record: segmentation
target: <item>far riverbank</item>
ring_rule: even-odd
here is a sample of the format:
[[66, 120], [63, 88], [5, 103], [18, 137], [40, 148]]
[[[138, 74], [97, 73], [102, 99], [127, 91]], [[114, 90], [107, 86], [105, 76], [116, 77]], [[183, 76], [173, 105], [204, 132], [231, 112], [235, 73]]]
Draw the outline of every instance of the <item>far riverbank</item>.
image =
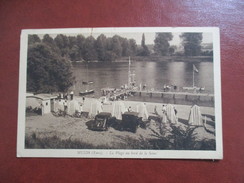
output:
[[[196, 62], [213, 62], [213, 57], [211, 56], [133, 56], [132, 55], [131, 60], [136, 61], [146, 61], [151, 62], [149, 61], [156, 62], [189, 62], [187, 63]], [[115, 62], [128, 62], [128, 57], [121, 57], [123, 58], [116, 59]]]
[[[130, 57], [133, 62], [134, 61], [139, 61], [156, 62], [185, 62], [189, 63], [194, 62], [213, 62], [213, 56], [132, 56]], [[111, 61], [102, 61], [96, 60], [84, 61], [86, 60], [78, 61], [72, 61], [72, 63], [91, 63], [108, 62], [128, 62], [129, 58], [129, 57], [121, 57]]]

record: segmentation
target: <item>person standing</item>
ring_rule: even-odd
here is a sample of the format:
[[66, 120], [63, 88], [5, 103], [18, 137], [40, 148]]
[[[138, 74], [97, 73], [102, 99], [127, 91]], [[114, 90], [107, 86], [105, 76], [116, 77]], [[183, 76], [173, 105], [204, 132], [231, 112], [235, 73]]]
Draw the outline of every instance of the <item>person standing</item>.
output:
[[40, 105], [40, 114], [43, 115], [44, 113], [44, 107], [42, 102]]
[[166, 84], [164, 84], [163, 89], [164, 92], [166, 92]]
[[157, 106], [155, 105], [154, 109], [154, 113], [157, 115], [158, 115]]
[[163, 105], [162, 108], [162, 112], [166, 114], [166, 105]]
[[128, 112], [132, 112], [132, 110], [131, 106], [129, 106], [128, 111]]
[[163, 105], [162, 110], [163, 116], [162, 117], [162, 121], [163, 123], [167, 123], [167, 118], [166, 105]]
[[71, 100], [73, 100], [73, 98], [74, 94], [73, 89], [70, 93]]
[[67, 100], [65, 100], [64, 103], [64, 116], [66, 116], [67, 112], [67, 108], [68, 104], [67, 106]]
[[175, 115], [176, 122], [178, 122], [177, 111], [175, 107], [173, 107]]

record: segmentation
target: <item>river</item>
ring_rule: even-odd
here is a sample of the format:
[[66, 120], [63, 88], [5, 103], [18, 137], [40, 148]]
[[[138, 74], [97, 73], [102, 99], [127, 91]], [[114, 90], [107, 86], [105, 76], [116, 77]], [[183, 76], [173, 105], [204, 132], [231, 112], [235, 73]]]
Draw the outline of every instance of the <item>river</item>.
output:
[[[124, 84], [128, 83], [128, 69], [129, 65], [128, 62], [113, 62], [111, 63], [107, 62], [103, 63], [97, 62], [92, 62], [88, 63], [73, 63], [73, 74], [76, 78], [76, 82], [74, 88], [75, 94], [78, 95], [80, 91], [91, 89], [96, 90], [92, 97], [97, 97], [101, 96], [101, 88], [110, 87], [115, 88], [119, 88]], [[169, 85], [175, 85], [179, 88], [186, 86], [193, 86], [193, 64], [185, 62], [143, 62], [131, 61], [131, 69], [135, 74], [135, 80], [138, 85], [141, 83], [142, 85], [146, 84], [147, 88], [152, 88], [155, 90], [163, 90], [164, 84]], [[205, 88], [205, 93], [214, 93], [213, 66], [213, 62], [198, 62], [194, 64], [199, 72], [197, 73], [195, 72], [194, 76], [194, 80], [195, 86], [201, 87]], [[175, 99], [156, 97], [151, 98], [148, 96], [141, 97], [137, 96], [129, 98], [132, 100], [139, 100], [149, 102], [160, 102], [191, 105], [194, 103], [191, 101], [187, 101], [184, 99]], [[193, 101], [199, 105], [208, 106], [213, 106], [215, 102], [205, 101]], [[81, 81], [88, 81], [93, 81], [93, 84], [89, 85], [83, 85]]]

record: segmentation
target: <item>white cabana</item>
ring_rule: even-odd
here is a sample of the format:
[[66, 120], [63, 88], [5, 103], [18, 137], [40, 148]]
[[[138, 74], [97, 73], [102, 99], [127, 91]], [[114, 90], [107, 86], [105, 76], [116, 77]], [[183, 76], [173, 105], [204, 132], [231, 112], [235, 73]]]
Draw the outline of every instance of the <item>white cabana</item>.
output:
[[202, 115], [200, 111], [200, 107], [196, 105], [195, 105], [191, 108], [189, 118], [189, 122], [188, 120], [189, 125], [202, 126], [203, 126], [203, 124]]
[[26, 107], [36, 108], [40, 108], [41, 110], [41, 115], [49, 113], [53, 110], [54, 104], [54, 102], [57, 97], [57, 96], [49, 94], [36, 94], [38, 95], [30, 94], [28, 93], [26, 96]]
[[34, 109], [34, 108], [38, 108], [41, 107], [42, 101], [41, 99], [29, 97], [30, 98], [26, 98], [26, 107], [30, 107]]
[[116, 117], [116, 119], [122, 120], [122, 114], [126, 112], [126, 109], [124, 103], [120, 101], [115, 101], [114, 103], [113, 101], [112, 108], [112, 116], [115, 117]]
[[90, 108], [89, 113], [89, 117], [95, 117], [98, 113], [103, 112], [102, 105], [102, 103], [98, 100], [96, 100], [92, 102]]
[[64, 100], [58, 100], [60, 101], [55, 101], [54, 107], [55, 105], [54, 109], [54, 112], [56, 112], [60, 110], [60, 111], [64, 111]]
[[67, 114], [71, 115], [75, 114], [76, 111], [80, 112], [78, 111], [80, 111], [80, 107], [79, 103], [75, 100], [70, 100], [72, 101], [68, 101], [67, 106]]
[[166, 107], [166, 113], [168, 121], [171, 123], [177, 124], [178, 123], [177, 118], [175, 113], [174, 108], [171, 104], [168, 104]]
[[137, 112], [139, 113], [138, 116], [138, 117], [142, 117], [142, 120], [147, 120], [149, 116], [146, 106], [144, 103], [139, 103], [141, 104], [137, 105]]

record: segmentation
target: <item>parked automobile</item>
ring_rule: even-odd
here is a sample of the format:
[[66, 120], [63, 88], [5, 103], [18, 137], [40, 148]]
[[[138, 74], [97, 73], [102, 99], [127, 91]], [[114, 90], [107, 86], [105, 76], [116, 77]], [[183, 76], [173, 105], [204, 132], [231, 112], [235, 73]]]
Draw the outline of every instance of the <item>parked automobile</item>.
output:
[[111, 124], [116, 120], [114, 117], [112, 117], [111, 113], [106, 112], [102, 112], [100, 113], [95, 116], [95, 120], [93, 122], [90, 126], [89, 128], [92, 130], [101, 131], [106, 131]]
[[124, 112], [126, 113], [122, 114], [122, 130], [124, 130], [128, 131], [133, 132], [135, 133], [138, 127], [141, 123], [142, 122], [142, 118], [138, 117], [138, 114], [140, 113], [134, 112]]

